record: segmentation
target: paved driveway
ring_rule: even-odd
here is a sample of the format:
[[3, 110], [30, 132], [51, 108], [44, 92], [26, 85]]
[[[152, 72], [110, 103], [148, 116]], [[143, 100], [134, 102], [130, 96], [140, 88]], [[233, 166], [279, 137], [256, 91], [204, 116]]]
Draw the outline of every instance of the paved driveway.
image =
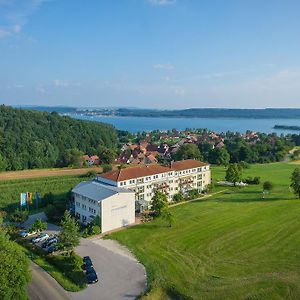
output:
[[72, 300], [64, 289], [44, 270], [40, 267], [34, 263], [31, 263], [32, 282], [28, 285], [27, 289], [28, 295], [30, 300]]
[[144, 268], [125, 247], [123, 247], [115, 241], [98, 239], [82, 239], [80, 246], [75, 249], [77, 253], [82, 256], [90, 256], [93, 262], [96, 271], [98, 275], [99, 282], [95, 284], [89, 285], [87, 289], [76, 293], [70, 293], [71, 298], [75, 300], [107, 300], [136, 299], [146, 288], [146, 273]]
[[[132, 300], [137, 298], [141, 293], [145, 291], [147, 286], [146, 279], [146, 274], [144, 266], [138, 262], [128, 249], [122, 246], [118, 242], [111, 240], [104, 240], [97, 238], [92, 239], [81, 239], [81, 244], [75, 250], [80, 256], [90, 256], [92, 260], [99, 279], [98, 283], [90, 285], [84, 290], [79, 292], [74, 293], [70, 292], [66, 293], [70, 299], [79, 300], [121, 300], [125, 299]], [[41, 269], [33, 265], [33, 281], [29, 287], [29, 295], [31, 300], [40, 299], [46, 299], [50, 298], [45, 297], [45, 293], [51, 295], [51, 289], [55, 292], [56, 298], [52, 299], [60, 299], [64, 295], [62, 289], [53, 285], [51, 276], [47, 274]], [[45, 222], [47, 218], [43, 212], [29, 217], [24, 227], [29, 228], [37, 218], [41, 218]], [[46, 231], [49, 234], [59, 234], [59, 227], [48, 222], [48, 227]]]

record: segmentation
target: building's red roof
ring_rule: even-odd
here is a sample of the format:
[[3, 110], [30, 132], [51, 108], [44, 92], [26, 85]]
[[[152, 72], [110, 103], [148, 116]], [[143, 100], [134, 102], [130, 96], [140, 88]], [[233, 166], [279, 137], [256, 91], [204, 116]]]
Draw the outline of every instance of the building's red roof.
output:
[[98, 176], [109, 180], [116, 181], [122, 181], [136, 178], [149, 176], [157, 174], [169, 172], [173, 170], [177, 171], [187, 169], [195, 168], [209, 165], [200, 161], [192, 160], [185, 160], [172, 163], [172, 168], [159, 165], [147, 165], [131, 167], [125, 168], [118, 170], [111, 171], [106, 173], [100, 174]]
[[95, 155], [94, 155], [90, 157], [92, 160], [99, 160], [99, 156]]
[[189, 159], [187, 160], [185, 160], [174, 162], [171, 164], [171, 168], [176, 171], [178, 171], [188, 169], [196, 168], [206, 166], [208, 166], [208, 164], [197, 160]]

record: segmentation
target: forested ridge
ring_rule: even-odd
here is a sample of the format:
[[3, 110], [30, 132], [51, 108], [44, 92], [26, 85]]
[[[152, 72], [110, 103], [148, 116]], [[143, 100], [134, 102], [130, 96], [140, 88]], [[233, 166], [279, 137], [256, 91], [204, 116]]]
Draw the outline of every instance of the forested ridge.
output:
[[113, 126], [108, 124], [78, 120], [59, 115], [55, 112], [50, 113], [31, 110], [16, 109], [8, 106], [0, 105], [0, 170], [16, 170], [36, 168], [57, 167], [70, 165], [71, 156], [77, 156], [84, 153], [93, 154], [99, 152], [99, 148], [114, 149], [117, 147], [117, 132]]

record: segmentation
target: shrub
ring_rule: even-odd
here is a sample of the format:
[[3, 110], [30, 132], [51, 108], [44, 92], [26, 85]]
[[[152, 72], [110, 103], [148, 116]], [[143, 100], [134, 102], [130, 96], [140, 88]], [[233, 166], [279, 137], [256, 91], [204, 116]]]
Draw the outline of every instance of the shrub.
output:
[[91, 170], [86, 173], [85, 177], [92, 178], [96, 177], [97, 173], [95, 170]]
[[102, 168], [103, 172], [108, 172], [112, 170], [112, 166], [109, 164], [106, 164], [102, 165]]
[[261, 181], [261, 178], [257, 176], [255, 177], [249, 177], [243, 180], [245, 183], [252, 185], [259, 185]]
[[90, 229], [89, 234], [92, 235], [96, 235], [101, 233], [101, 229], [100, 226], [96, 225], [92, 225], [91, 227], [90, 225]]
[[199, 197], [199, 193], [197, 189], [193, 189], [189, 191], [188, 194], [189, 199], [194, 199], [198, 197]]
[[175, 194], [173, 197], [173, 201], [175, 202], [179, 202], [184, 201], [184, 197], [182, 193], [178, 192], [180, 193]]

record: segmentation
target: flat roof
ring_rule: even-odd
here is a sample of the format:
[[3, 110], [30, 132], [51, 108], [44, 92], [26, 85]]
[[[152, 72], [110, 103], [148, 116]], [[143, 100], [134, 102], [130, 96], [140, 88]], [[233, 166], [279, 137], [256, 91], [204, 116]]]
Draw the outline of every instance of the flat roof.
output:
[[125, 189], [120, 188], [104, 184], [94, 180], [93, 181], [83, 182], [80, 183], [72, 189], [72, 192], [76, 193], [88, 198], [96, 201], [99, 202], [113, 195], [120, 193], [132, 193], [132, 191]]

